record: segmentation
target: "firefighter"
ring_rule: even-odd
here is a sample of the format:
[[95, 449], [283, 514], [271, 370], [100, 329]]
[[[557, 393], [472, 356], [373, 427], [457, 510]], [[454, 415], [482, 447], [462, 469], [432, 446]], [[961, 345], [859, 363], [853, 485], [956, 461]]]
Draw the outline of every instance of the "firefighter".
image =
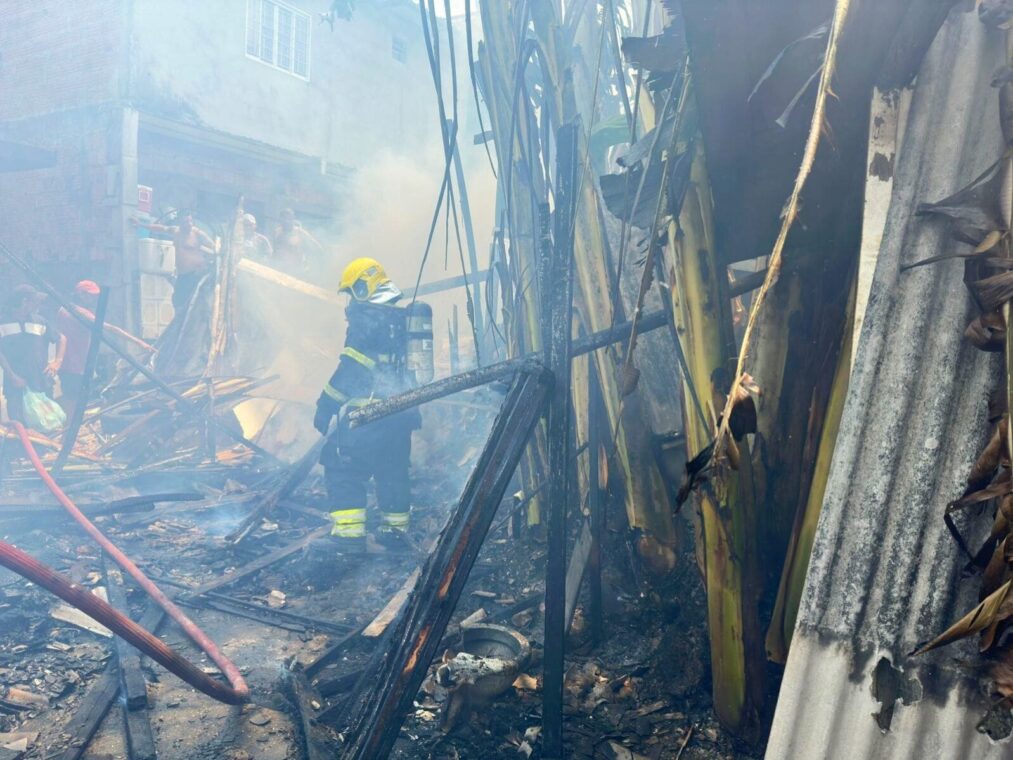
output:
[[[396, 305], [402, 294], [375, 259], [359, 258], [350, 263], [342, 274], [339, 292], [348, 293], [346, 340], [336, 370], [318, 398], [314, 427], [329, 438], [319, 461], [323, 464], [333, 523], [332, 534], [347, 549], [365, 548], [368, 482], [372, 479], [381, 517], [377, 539], [386, 544], [402, 539], [409, 526], [411, 498], [409, 476], [412, 431], [419, 428], [422, 420], [417, 410], [399, 413], [353, 429], [348, 426], [347, 413], [373, 401], [403, 392], [408, 386], [406, 371], [407, 332], [406, 309]], [[333, 418], [338, 418], [334, 431], [330, 430]]]

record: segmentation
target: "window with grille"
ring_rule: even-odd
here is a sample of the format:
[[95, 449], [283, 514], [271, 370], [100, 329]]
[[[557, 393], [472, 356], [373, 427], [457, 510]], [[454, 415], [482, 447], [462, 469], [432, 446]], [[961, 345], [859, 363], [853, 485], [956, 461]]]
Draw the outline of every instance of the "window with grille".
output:
[[310, 15], [289, 4], [275, 0], [247, 0], [246, 56], [305, 79], [309, 79], [310, 41]]

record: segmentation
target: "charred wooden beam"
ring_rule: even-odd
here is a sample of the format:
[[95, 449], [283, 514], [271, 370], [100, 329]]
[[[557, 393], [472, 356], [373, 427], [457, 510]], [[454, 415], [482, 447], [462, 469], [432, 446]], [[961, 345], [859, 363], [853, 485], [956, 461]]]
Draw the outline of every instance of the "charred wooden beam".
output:
[[542, 370], [521, 373], [516, 377], [479, 461], [466, 486], [458, 506], [450, 518], [399, 621], [389, 631], [389, 645], [375, 664], [374, 677], [362, 680], [377, 687], [356, 697], [348, 744], [342, 755], [345, 760], [363, 760], [386, 757], [396, 740], [402, 723], [435, 655], [485, 537], [526, 444], [540, 416], [549, 385], [547, 374]]
[[601, 643], [604, 631], [602, 593], [601, 541], [604, 533], [605, 519], [605, 507], [599, 457], [602, 449], [602, 430], [603, 406], [596, 365], [592, 362], [590, 368], [588, 402], [589, 456], [589, 520], [592, 540], [591, 551], [587, 568], [589, 589], [589, 611], [591, 635], [592, 642], [596, 645]]
[[237, 581], [274, 564], [288, 557], [327, 535], [330, 531], [330, 526], [322, 526], [303, 537], [247, 564], [223, 576], [200, 585], [188, 592], [187, 596], [195, 598], [210, 591], [214, 591]]
[[136, 711], [124, 710], [124, 718], [128, 755], [129, 760], [156, 760], [157, 756], [154, 739], [151, 727], [148, 710], [146, 708]]
[[56, 474], [62, 470], [74, 447], [82, 423], [90, 392], [101, 343], [109, 297], [109, 287], [103, 287], [100, 291], [91, 333], [91, 337], [85, 363], [79, 396], [64, 436], [62, 445], [51, 471]]
[[240, 526], [226, 537], [226, 542], [235, 545], [242, 541], [259, 523], [261, 519], [272, 511], [279, 501], [292, 494], [307, 476], [318, 461], [327, 439], [322, 436], [307, 452], [303, 457], [288, 468], [284, 478], [280, 479], [277, 485], [269, 491]]
[[346, 692], [356, 685], [363, 674], [363, 669], [360, 668], [340, 675], [334, 675], [313, 679], [312, 684], [323, 698], [328, 698]]
[[307, 760], [325, 760], [334, 756], [328, 747], [328, 742], [323, 729], [317, 721], [317, 715], [322, 705], [321, 699], [307, 680], [303, 673], [296, 671], [289, 671], [288, 676], [300, 717], [302, 731]]
[[[540, 355], [533, 353], [432, 382], [407, 392], [372, 404], [349, 414], [350, 425], [354, 427], [457, 393], [510, 377], [518, 372], [527, 371], [540, 367]], [[572, 343], [571, 356], [580, 356], [613, 344], [627, 341], [633, 328], [633, 321], [627, 321], [612, 328], [580, 338]], [[668, 320], [663, 309], [645, 315], [636, 322], [638, 335], [664, 327]]]
[[[100, 339], [133, 369], [141, 374], [151, 382], [163, 393], [176, 401], [180, 413], [186, 418], [199, 414], [202, 405], [191, 403], [148, 368], [123, 349], [103, 331]], [[71, 303], [30, 265], [15, 254], [1, 242], [0, 253], [25, 274], [57, 303], [65, 308], [71, 316], [90, 330], [92, 325]], [[277, 461], [274, 456], [220, 420], [215, 419], [213, 423], [218, 429], [237, 442], [242, 444], [269, 461]]]
[[107, 666], [105, 671], [88, 689], [73, 715], [63, 728], [63, 732], [71, 736], [70, 744], [59, 757], [59, 760], [80, 760], [104, 719], [108, 713], [120, 690], [120, 682], [117, 664], [111, 661]]
[[547, 423], [547, 457], [550, 476], [547, 501], [547, 554], [545, 584], [544, 649], [543, 668], [543, 757], [562, 758], [563, 687], [566, 617], [566, 518], [570, 481], [569, 461], [571, 402], [571, 354], [573, 311], [573, 223], [575, 212], [577, 186], [579, 123], [572, 122], [559, 129], [557, 136], [558, 183], [556, 190], [552, 255], [547, 302], [546, 362], [553, 377], [552, 391], [549, 397]]
[[[147, 686], [140, 665], [140, 652], [120, 637], [114, 637], [118, 665], [127, 711], [134, 711], [147, 707]], [[129, 617], [129, 611], [123, 577], [119, 570], [113, 567], [108, 559], [104, 559], [109, 600], [110, 604]]]
[[[297, 613], [284, 609], [275, 609], [256, 602], [213, 592], [207, 592], [199, 597], [179, 600], [179, 603], [198, 608], [211, 608], [270, 626], [300, 632], [311, 630], [343, 636], [353, 629], [352, 626]], [[166, 583], [165, 579], [159, 582]]]

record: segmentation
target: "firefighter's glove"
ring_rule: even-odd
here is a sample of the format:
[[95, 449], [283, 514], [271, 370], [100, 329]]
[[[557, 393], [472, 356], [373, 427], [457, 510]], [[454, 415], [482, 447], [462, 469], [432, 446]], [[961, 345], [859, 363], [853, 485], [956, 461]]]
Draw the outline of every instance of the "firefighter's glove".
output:
[[335, 412], [332, 406], [318, 403], [313, 422], [315, 429], [325, 436], [329, 433], [330, 424]]

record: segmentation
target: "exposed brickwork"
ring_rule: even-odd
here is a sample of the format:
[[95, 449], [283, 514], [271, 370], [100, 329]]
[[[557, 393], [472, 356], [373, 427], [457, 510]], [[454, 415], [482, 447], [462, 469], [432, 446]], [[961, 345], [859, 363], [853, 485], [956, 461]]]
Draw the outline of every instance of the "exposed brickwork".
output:
[[120, 113], [112, 106], [43, 116], [3, 126], [3, 134], [8, 138], [55, 150], [58, 164], [50, 169], [0, 174], [0, 192], [4, 221], [0, 240], [42, 269], [59, 285], [69, 285], [80, 276], [104, 277], [115, 259], [119, 246], [118, 204], [115, 157], [118, 153], [117, 128]]
[[0, 122], [24, 118], [114, 100], [118, 94], [118, 74], [121, 60], [124, 17], [119, 0], [89, 0], [85, 2], [68, 2], [64, 0], [3, 0], [0, 24], [0, 49], [3, 55], [0, 75]]

